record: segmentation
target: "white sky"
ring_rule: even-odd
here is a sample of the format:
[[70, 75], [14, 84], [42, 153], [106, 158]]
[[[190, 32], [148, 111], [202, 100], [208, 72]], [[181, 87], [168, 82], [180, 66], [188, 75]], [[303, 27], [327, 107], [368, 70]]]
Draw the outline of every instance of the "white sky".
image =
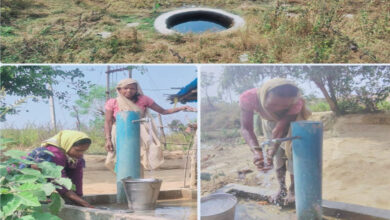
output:
[[[229, 65], [203, 65], [199, 68], [201, 73], [212, 74], [214, 75], [215, 84], [210, 86], [208, 89], [208, 94], [210, 97], [214, 96], [218, 96], [218, 89], [219, 83], [217, 79], [219, 79], [223, 72], [225, 67], [229, 69]], [[323, 96], [320, 90], [315, 86], [313, 82], [309, 81], [308, 81], [304, 83], [299, 83], [299, 86], [301, 90], [302, 88], [304, 94], [306, 95], [311, 94], [315, 95], [318, 97], [323, 97]], [[232, 92], [232, 100], [234, 101], [238, 101], [239, 97], [239, 95], [234, 92]], [[205, 92], [202, 87], [201, 92], [201, 97], [205, 97]], [[229, 101], [225, 95], [224, 97], [224, 101]]]
[[[180, 88], [185, 86], [197, 77], [197, 65], [143, 65], [147, 70], [143, 75], [137, 70], [133, 70], [133, 76], [140, 84], [145, 94], [150, 97], [158, 104], [164, 108], [172, 108], [175, 106], [167, 100], [167, 94], [176, 94], [179, 90], [170, 88]], [[18, 108], [22, 111], [15, 115], [7, 115], [6, 122], [2, 123], [1, 127], [6, 128], [12, 127], [17, 128], [23, 128], [30, 124], [37, 125], [48, 125], [50, 122], [50, 111], [49, 104], [42, 101], [37, 102], [29, 101]], [[85, 80], [98, 85], [106, 86], [106, 75], [107, 65], [54, 65], [66, 70], [78, 68], [85, 74]], [[75, 128], [75, 119], [70, 116], [70, 112], [62, 108], [59, 104], [58, 100], [55, 100], [55, 106], [57, 123], [61, 125], [63, 129], [71, 129]], [[164, 126], [174, 119], [178, 119], [185, 123], [195, 120], [198, 114], [191, 112], [181, 112], [176, 114], [162, 116]], [[128, 72], [119, 72], [112, 75], [113, 84], [124, 78], [128, 77]], [[10, 104], [20, 97], [7, 96], [5, 101]], [[63, 90], [67, 89], [65, 84], [61, 84], [53, 88], [54, 90], [58, 89]], [[70, 100], [73, 102], [79, 98], [74, 91]], [[125, 67], [124, 65], [110, 65], [111, 69]], [[83, 122], [88, 122], [88, 116], [80, 116]], [[187, 103], [186, 105], [197, 107], [197, 103]], [[178, 103], [177, 106], [183, 105]]]

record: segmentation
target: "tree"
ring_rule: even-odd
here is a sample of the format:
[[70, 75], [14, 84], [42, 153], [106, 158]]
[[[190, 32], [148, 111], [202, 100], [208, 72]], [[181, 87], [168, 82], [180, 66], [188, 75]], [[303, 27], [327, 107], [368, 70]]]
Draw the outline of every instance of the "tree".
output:
[[213, 85], [215, 83], [214, 78], [214, 76], [212, 74], [202, 73], [201, 80], [201, 86], [202, 88], [205, 92], [206, 97], [208, 104], [211, 109], [215, 109], [215, 107], [212, 103], [208, 94], [208, 90], [209, 86]]
[[[69, 91], [62, 90], [50, 91], [47, 85], [50, 84], [54, 86], [60, 84], [65, 84], [68, 89], [75, 91], [80, 95], [84, 94], [91, 82], [82, 80], [85, 75], [78, 69], [67, 71], [51, 66], [3, 66], [0, 68], [1, 76], [1, 87], [5, 89], [7, 95], [12, 95], [22, 97], [34, 96], [33, 101], [38, 101], [38, 98], [46, 99], [51, 95], [55, 96], [63, 107], [68, 109], [72, 106], [69, 105], [70, 95]], [[18, 112], [13, 106], [3, 116], [0, 120], [5, 120], [6, 114], [14, 114]], [[10, 106], [2, 99], [0, 102], [0, 108], [2, 112]]]
[[257, 86], [262, 82], [268, 79], [278, 77], [288, 78], [301, 83], [311, 81], [318, 87], [328, 103], [332, 111], [338, 114], [343, 114], [356, 111], [359, 106], [363, 106], [363, 111], [374, 112], [378, 110], [377, 104], [387, 98], [390, 92], [390, 68], [387, 66], [314, 66], [306, 65], [304, 66], [230, 66], [225, 68], [220, 80], [222, 82], [219, 86], [220, 90], [225, 91], [231, 89], [239, 94], [246, 90]]
[[[100, 85], [92, 85], [88, 93], [81, 94], [79, 99], [75, 101], [75, 105], [73, 105], [73, 111], [71, 112], [71, 116], [76, 118], [77, 122], [77, 125], [81, 125], [79, 115], [86, 115], [92, 113], [94, 117], [90, 122], [90, 126], [95, 128], [99, 127], [103, 128], [102, 123], [103, 125], [104, 119], [104, 112], [105, 114], [104, 105], [106, 100], [105, 87]], [[112, 89], [115, 90], [115, 88]]]
[[176, 120], [172, 120], [171, 123], [168, 124], [168, 128], [169, 127], [171, 131], [176, 132], [181, 132], [185, 130], [185, 127], [183, 123], [179, 120], [175, 119]]

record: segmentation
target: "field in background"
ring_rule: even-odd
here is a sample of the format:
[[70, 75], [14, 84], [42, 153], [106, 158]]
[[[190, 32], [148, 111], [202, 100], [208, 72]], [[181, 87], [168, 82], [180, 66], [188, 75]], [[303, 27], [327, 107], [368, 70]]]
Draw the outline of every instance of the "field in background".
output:
[[[8, 144], [9, 148], [12, 149], [24, 150], [29, 151], [39, 146], [43, 140], [45, 140], [55, 135], [57, 133], [51, 129], [49, 125], [45, 125], [39, 126], [32, 124], [30, 124], [21, 129], [11, 128], [13, 127], [3, 128], [0, 131], [0, 137], [10, 139], [11, 143]], [[191, 135], [177, 132], [176, 133], [172, 133], [166, 136], [167, 141], [167, 145], [166, 150], [170, 151], [179, 150], [187, 150], [191, 140]], [[105, 154], [106, 152], [104, 148], [105, 142], [105, 137], [103, 131], [89, 130], [82, 130], [85, 132], [91, 137], [92, 143], [90, 147], [87, 152], [87, 154]], [[61, 130], [61, 126], [59, 126], [58, 130]]]
[[[389, 21], [390, 2], [385, 0], [357, 0], [327, 1], [325, 6], [322, 0], [305, 1], [301, 0], [247, 0], [243, 1], [233, 0], [198, 1], [184, 0], [138, 0], [132, 1], [118, 0], [114, 1], [104, 0], [71, 0], [67, 1], [47, 0], [3, 0], [1, 8], [1, 26], [0, 30], [2, 39], [1, 52], [3, 63], [92, 63], [127, 63], [131, 62], [144, 63], [240, 63], [240, 57], [246, 57], [242, 62], [258, 63], [387, 63], [390, 59]], [[179, 35], [162, 36], [155, 32], [153, 25], [154, 20], [159, 14], [176, 8], [198, 6], [218, 8], [240, 15], [246, 20], [246, 28], [230, 34]], [[110, 36], [102, 39], [101, 32], [111, 32]]]
[[[220, 101], [211, 107], [206, 101], [202, 101], [201, 114], [201, 129], [202, 127], [201, 137], [202, 143], [212, 143], [216, 142], [230, 145], [241, 144], [245, 143], [240, 133], [240, 109], [238, 103], [228, 103]], [[330, 108], [327, 102], [321, 99], [308, 99], [307, 104], [308, 108], [313, 112], [329, 112]], [[260, 120], [256, 113], [254, 120], [255, 133], [262, 136], [261, 118]], [[378, 103], [378, 108], [383, 112], [390, 113], [390, 102], [386, 101]], [[325, 124], [325, 126], [331, 126], [326, 124], [330, 122], [329, 118], [322, 118]], [[360, 109], [356, 109], [357, 112]]]

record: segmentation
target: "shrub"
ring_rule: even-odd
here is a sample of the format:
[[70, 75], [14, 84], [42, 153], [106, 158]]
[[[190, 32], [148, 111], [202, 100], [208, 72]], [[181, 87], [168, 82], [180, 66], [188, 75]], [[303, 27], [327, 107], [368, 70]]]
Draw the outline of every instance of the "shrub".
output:
[[[61, 173], [62, 167], [50, 162], [44, 162], [38, 163], [28, 160], [27, 153], [16, 150], [9, 150], [2, 153], [2, 160], [0, 164], [0, 171], [1, 175], [0, 184], [1, 206], [0, 219], [50, 219], [54, 220], [59, 219], [56, 215], [60, 210], [64, 203], [63, 199], [54, 191], [62, 185], [70, 190], [72, 184], [70, 179], [61, 177]], [[29, 165], [36, 164], [42, 171], [29, 168], [22, 168], [21, 164]], [[47, 196], [50, 197], [48, 205], [42, 205], [42, 202], [48, 202]], [[8, 139], [1, 138], [2, 146]]]
[[390, 112], [390, 102], [386, 101], [382, 101], [377, 104], [377, 108], [381, 111]]
[[330, 107], [328, 103], [324, 101], [320, 101], [320, 102], [313, 103], [308, 105], [308, 107], [311, 111], [316, 112], [330, 111]]

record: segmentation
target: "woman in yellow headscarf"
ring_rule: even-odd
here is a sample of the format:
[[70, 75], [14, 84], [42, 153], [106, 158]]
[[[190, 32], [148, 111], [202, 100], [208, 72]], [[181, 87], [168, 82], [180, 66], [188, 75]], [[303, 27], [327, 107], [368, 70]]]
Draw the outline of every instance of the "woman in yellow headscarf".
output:
[[[76, 187], [76, 191], [68, 190], [66, 188], [56, 189], [64, 199], [85, 207], [94, 207], [81, 198], [83, 194], [82, 186], [83, 170], [85, 166], [85, 162], [82, 156], [89, 147], [91, 143], [91, 139], [86, 134], [82, 132], [71, 130], [62, 130], [54, 136], [42, 142], [41, 147], [34, 149], [29, 155], [35, 162], [49, 161], [63, 167], [62, 173], [62, 177], [69, 178]], [[40, 169], [35, 165], [31, 165], [31, 168]], [[50, 154], [46, 151], [52, 152]]]
[[[116, 160], [116, 133], [115, 118], [118, 111], [136, 111], [141, 113], [141, 117], [149, 117], [148, 112], [149, 108], [163, 115], [170, 114], [185, 110], [190, 111], [195, 110], [189, 106], [185, 106], [168, 109], [165, 109], [160, 106], [149, 97], [143, 94], [141, 87], [136, 80], [129, 78], [120, 81], [117, 85], [117, 98], [111, 99], [108, 100], [105, 105], [105, 133], [106, 141], [105, 148], [108, 153], [107, 154], [105, 165], [112, 171], [114, 171]], [[163, 157], [161, 149], [161, 144], [156, 134], [156, 128], [152, 120], [152, 124], [141, 123], [140, 130], [141, 154], [141, 169], [140, 174], [143, 178], [143, 168], [154, 169], [160, 166], [163, 162]]]
[[[264, 171], [271, 169], [273, 166], [272, 158], [275, 157], [275, 164], [277, 177], [280, 187], [279, 191], [271, 200], [276, 203], [280, 203], [284, 202], [285, 204], [294, 202], [294, 180], [291, 147], [291, 142], [283, 143], [282, 146], [276, 145], [270, 148], [267, 152], [266, 162], [264, 162], [263, 153], [255, 135], [253, 127], [253, 116], [256, 111], [262, 120], [263, 133], [267, 139], [281, 138], [290, 135], [289, 129], [291, 121], [306, 120], [312, 113], [306, 108], [305, 103], [300, 94], [299, 89], [294, 82], [280, 78], [276, 78], [267, 81], [259, 88], [250, 89], [242, 93], [240, 97], [241, 119], [241, 131], [242, 135], [251, 149], [254, 155], [253, 162], [259, 170]], [[285, 178], [286, 170], [290, 172], [291, 184], [287, 193]]]

